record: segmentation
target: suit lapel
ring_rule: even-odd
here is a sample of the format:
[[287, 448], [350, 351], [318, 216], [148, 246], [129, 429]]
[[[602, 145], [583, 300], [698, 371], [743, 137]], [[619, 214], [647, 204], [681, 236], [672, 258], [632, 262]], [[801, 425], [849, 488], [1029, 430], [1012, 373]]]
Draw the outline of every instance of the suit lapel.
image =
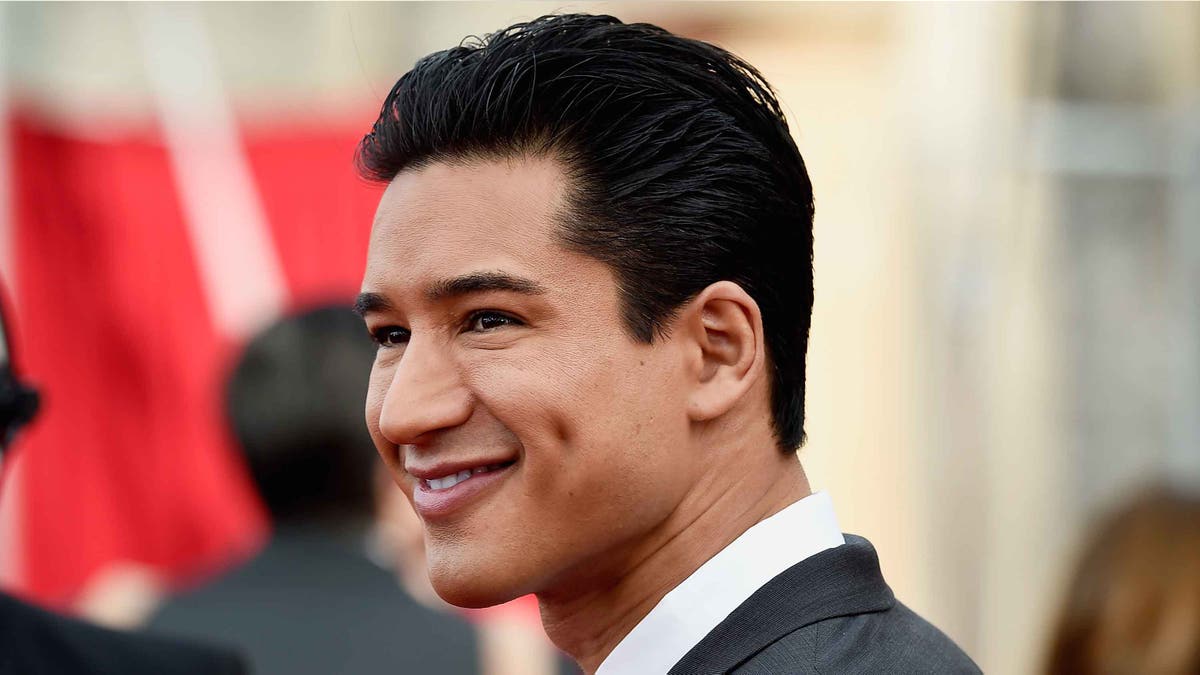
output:
[[875, 550], [867, 540], [853, 535], [846, 535], [846, 544], [817, 554], [791, 567], [760, 588], [711, 631], [670, 670], [670, 675], [701, 673], [724, 673], [734, 668], [780, 638], [804, 626], [830, 618], [890, 609], [896, 600], [883, 579]]

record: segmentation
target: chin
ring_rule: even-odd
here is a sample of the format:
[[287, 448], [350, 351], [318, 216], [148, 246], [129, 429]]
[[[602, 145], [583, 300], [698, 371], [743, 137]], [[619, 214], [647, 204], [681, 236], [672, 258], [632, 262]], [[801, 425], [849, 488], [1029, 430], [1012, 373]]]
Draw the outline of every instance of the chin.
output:
[[439, 596], [448, 603], [462, 608], [475, 609], [503, 604], [532, 591], [512, 576], [511, 570], [502, 560], [484, 558], [478, 561], [449, 561], [430, 557], [428, 561], [428, 572], [431, 584]]
[[441, 574], [431, 568], [430, 577], [433, 588], [444, 601], [459, 608], [478, 609], [503, 604], [519, 597], [525, 593], [507, 588], [477, 577], [468, 577]]

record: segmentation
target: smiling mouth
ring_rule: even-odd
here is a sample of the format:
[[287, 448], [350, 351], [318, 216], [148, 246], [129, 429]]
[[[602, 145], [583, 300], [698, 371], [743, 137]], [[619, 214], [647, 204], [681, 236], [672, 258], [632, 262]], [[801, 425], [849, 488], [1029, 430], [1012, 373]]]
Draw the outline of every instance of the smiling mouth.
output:
[[517, 460], [475, 467], [438, 477], [419, 479], [411, 495], [413, 506], [426, 523], [453, 518], [464, 509], [493, 493], [513, 473]]
[[420, 479], [421, 487], [431, 491], [440, 491], [447, 490], [475, 476], [505, 468], [515, 463], [511, 461], [484, 466], [462, 471], [438, 478]]

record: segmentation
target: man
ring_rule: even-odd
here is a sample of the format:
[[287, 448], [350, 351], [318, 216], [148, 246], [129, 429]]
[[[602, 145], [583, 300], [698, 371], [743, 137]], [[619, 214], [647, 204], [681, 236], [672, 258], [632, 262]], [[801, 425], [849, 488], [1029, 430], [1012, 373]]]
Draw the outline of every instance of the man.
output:
[[157, 631], [239, 645], [257, 673], [307, 674], [401, 672], [475, 673], [478, 662], [477, 643], [471, 626], [456, 616], [428, 609], [404, 593], [392, 572], [375, 564], [367, 557], [367, 530], [374, 518], [373, 476], [378, 461], [361, 423], [361, 407], [373, 351], [360, 322], [346, 307], [322, 307], [287, 316], [250, 340], [232, 372], [226, 386], [226, 413], [256, 487], [272, 517], [273, 531], [267, 546], [252, 559], [211, 582], [169, 601], [152, 620], [151, 627]]
[[547, 16], [424, 58], [396, 83], [358, 154], [363, 173], [387, 184], [376, 215], [358, 308], [378, 345], [365, 416], [377, 449], [424, 521], [430, 578], [439, 594], [453, 604], [477, 608], [536, 592], [547, 634], [587, 673], [978, 672], [951, 641], [892, 597], [868, 542], [839, 532], [828, 495], [812, 493], [795, 452], [803, 439], [804, 360], [812, 303], [812, 190], [774, 93], [753, 67], [717, 47], [605, 16]]
[[[119, 632], [53, 613], [0, 593], [0, 675], [241, 675], [246, 672], [238, 655], [224, 650], [187, 642], [133, 633]], [[10, 335], [11, 325], [4, 320], [4, 290], [0, 288], [0, 460], [18, 430], [33, 419], [38, 407], [38, 394], [17, 376]]]

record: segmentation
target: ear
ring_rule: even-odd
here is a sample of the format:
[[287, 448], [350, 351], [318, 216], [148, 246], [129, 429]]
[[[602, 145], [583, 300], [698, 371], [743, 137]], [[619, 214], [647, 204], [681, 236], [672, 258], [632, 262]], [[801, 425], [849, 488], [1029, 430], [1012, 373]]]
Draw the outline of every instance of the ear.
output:
[[707, 287], [684, 307], [675, 328], [687, 342], [688, 369], [693, 385], [687, 408], [690, 420], [697, 422], [711, 420], [725, 413], [742, 399], [763, 374], [765, 359], [765, 347], [761, 314], [758, 305], [738, 284], [728, 281], [719, 281]]

